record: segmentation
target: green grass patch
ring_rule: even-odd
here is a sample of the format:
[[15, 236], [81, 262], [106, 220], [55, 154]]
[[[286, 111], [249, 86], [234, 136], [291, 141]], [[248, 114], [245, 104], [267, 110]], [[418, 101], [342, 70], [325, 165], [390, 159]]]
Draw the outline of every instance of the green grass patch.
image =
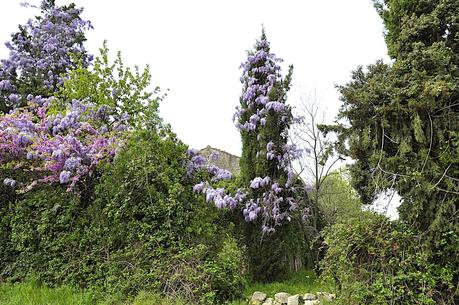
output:
[[106, 295], [88, 290], [82, 291], [67, 286], [63, 286], [55, 288], [51, 288], [31, 281], [25, 283], [9, 284], [4, 283], [0, 285], [0, 305], [183, 305], [188, 304], [183, 301], [175, 299], [162, 297], [157, 294], [142, 292], [134, 298], [127, 300], [123, 300], [121, 296], [111, 295]]
[[0, 284], [0, 304], [3, 305], [77, 305], [92, 305], [96, 304], [96, 295], [89, 292], [81, 292], [69, 287], [65, 286], [57, 288], [51, 288], [39, 285], [30, 281], [29, 283], [14, 284]]
[[261, 291], [271, 296], [278, 292], [286, 292], [292, 294], [296, 294], [315, 293], [319, 291], [325, 291], [330, 292], [333, 287], [329, 284], [321, 282], [317, 277], [313, 271], [308, 270], [304, 270], [293, 274], [288, 278], [282, 282], [262, 283], [254, 283], [249, 285], [246, 290], [246, 295], [250, 296], [256, 291]]
[[[123, 300], [122, 296], [112, 295], [106, 295], [89, 290], [80, 290], [67, 286], [52, 288], [42, 285], [35, 281], [27, 281], [29, 282], [13, 284], [7, 283], [0, 284], [0, 305], [183, 305], [191, 303], [173, 298], [166, 298], [157, 294], [144, 292], [139, 293], [136, 297], [127, 300]], [[303, 271], [293, 274], [283, 282], [261, 283], [250, 283], [244, 293], [247, 299], [256, 291], [262, 291], [272, 298], [276, 292], [285, 292], [293, 294], [315, 293], [319, 291], [325, 291], [330, 292], [334, 291], [333, 286], [329, 284], [321, 282], [316, 276], [313, 271], [303, 270]], [[230, 303], [229, 305], [246, 305], [248, 300], [239, 300]]]

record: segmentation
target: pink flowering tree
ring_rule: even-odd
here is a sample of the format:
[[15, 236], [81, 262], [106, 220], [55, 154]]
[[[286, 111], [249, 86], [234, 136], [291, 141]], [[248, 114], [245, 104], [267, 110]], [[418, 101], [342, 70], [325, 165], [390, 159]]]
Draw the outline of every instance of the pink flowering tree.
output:
[[0, 180], [7, 186], [18, 192], [25, 192], [40, 184], [63, 184], [71, 191], [80, 181], [93, 174], [98, 164], [113, 157], [127, 135], [125, 131], [140, 128], [148, 128], [153, 130], [161, 124], [158, 114], [158, 103], [161, 97], [157, 97], [158, 87], [151, 94], [148, 90], [151, 77], [147, 68], [142, 73], [125, 68], [119, 54], [114, 64], [108, 62], [108, 50], [105, 45], [94, 62], [82, 45], [85, 40], [84, 32], [92, 27], [90, 22], [80, 19], [81, 10], [74, 5], [56, 6], [54, 0], [43, 0], [39, 8], [25, 4], [41, 11], [40, 16], [30, 20], [12, 35], [12, 40], [6, 44], [10, 51], [9, 57], [0, 62]]
[[0, 116], [0, 167], [3, 173], [13, 173], [11, 177], [2, 177], [4, 184], [15, 189], [19, 192], [25, 192], [40, 184], [65, 184], [70, 190], [83, 178], [91, 173], [99, 163], [112, 157], [120, 146], [123, 132], [126, 128], [127, 116], [116, 116], [108, 106], [97, 106], [75, 100], [69, 106], [63, 113], [57, 113], [50, 110], [50, 106], [53, 102], [53, 98], [44, 98], [28, 95], [28, 106], [14, 109], [8, 114]]

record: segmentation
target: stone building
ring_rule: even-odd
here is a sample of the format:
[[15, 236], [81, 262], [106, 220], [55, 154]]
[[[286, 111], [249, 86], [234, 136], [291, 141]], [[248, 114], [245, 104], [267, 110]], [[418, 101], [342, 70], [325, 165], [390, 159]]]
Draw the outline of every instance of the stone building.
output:
[[212, 165], [218, 166], [220, 168], [225, 169], [229, 171], [234, 175], [239, 175], [240, 171], [239, 163], [240, 157], [231, 154], [222, 150], [208, 146], [198, 152], [199, 154], [206, 158], [207, 162]]

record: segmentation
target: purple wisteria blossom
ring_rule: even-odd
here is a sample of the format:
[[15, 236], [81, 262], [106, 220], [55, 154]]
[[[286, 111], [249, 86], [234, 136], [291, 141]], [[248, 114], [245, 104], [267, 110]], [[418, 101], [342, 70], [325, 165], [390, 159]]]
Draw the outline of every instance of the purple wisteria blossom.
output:
[[206, 163], [206, 159], [203, 156], [199, 155], [198, 151], [195, 149], [188, 149], [186, 153], [189, 159], [186, 166], [186, 176], [189, 177], [193, 176], [196, 172], [200, 171], [204, 167]]
[[[45, 99], [39, 96], [31, 98], [27, 106], [15, 109], [8, 114], [0, 116], [0, 165], [7, 169], [20, 170], [28, 176], [15, 184], [22, 193], [41, 183], [55, 183], [68, 184], [68, 190], [72, 189], [81, 178], [90, 174], [99, 163], [112, 157], [122, 143], [123, 132], [127, 128], [118, 128], [118, 130], [107, 128], [105, 132], [101, 132], [99, 126], [107, 124], [109, 120], [112, 126], [122, 126], [111, 117], [107, 117], [107, 121], [103, 121], [95, 115], [99, 107], [75, 100], [65, 111], [58, 113], [49, 110], [53, 102], [52, 98]], [[11, 177], [6, 177], [3, 182], [11, 186]]]
[[[213, 202], [217, 208], [240, 208], [244, 217], [247, 222], [261, 221], [261, 228], [264, 233], [273, 233], [276, 226], [291, 219], [290, 214], [298, 209], [298, 203], [295, 199], [296, 190], [293, 186], [296, 178], [291, 164], [300, 156], [301, 152], [296, 146], [288, 144], [288, 128], [295, 120], [290, 106], [286, 105], [286, 97], [281, 88], [288, 88], [290, 81], [290, 71], [286, 81], [282, 79], [280, 63], [283, 61], [270, 52], [269, 44], [263, 32], [262, 39], [256, 42], [255, 50], [249, 53], [246, 61], [241, 64], [243, 89], [239, 105], [234, 113], [233, 120], [243, 139], [252, 146], [249, 155], [253, 156], [251, 162], [256, 163], [258, 159], [262, 165], [266, 164], [266, 172], [256, 170], [257, 176], [246, 177], [247, 185], [238, 189], [236, 193], [230, 194], [225, 189], [213, 187], [212, 183], [223, 179], [222, 172], [213, 167], [208, 167], [207, 171], [212, 175], [209, 181], [199, 183], [194, 186], [194, 191], [205, 195], [208, 202]], [[190, 169], [197, 168], [193, 164]]]
[[26, 24], [21, 26], [18, 32], [11, 35], [13, 39], [5, 44], [9, 51], [9, 57], [0, 61], [0, 111], [6, 112], [11, 109], [26, 104], [28, 94], [32, 92], [36, 95], [48, 96], [57, 90], [63, 83], [65, 74], [76, 66], [78, 62], [87, 67], [92, 59], [83, 46], [85, 40], [84, 32], [92, 27], [91, 23], [80, 18], [82, 8], [76, 8], [73, 4], [65, 6], [51, 6], [48, 1], [43, 1], [40, 7], [29, 5], [28, 6], [41, 10], [41, 15], [33, 19], [29, 19]]

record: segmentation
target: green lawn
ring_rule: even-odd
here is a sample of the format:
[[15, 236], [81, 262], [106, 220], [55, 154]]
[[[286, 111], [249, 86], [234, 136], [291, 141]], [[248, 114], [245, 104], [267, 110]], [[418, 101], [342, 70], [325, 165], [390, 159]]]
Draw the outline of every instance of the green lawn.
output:
[[[78, 290], [67, 286], [63, 286], [58, 288], [50, 288], [31, 281], [30, 282], [18, 284], [0, 284], [0, 305], [183, 305], [189, 303], [176, 300], [166, 299], [155, 294], [149, 293], [141, 293], [134, 299], [121, 301], [122, 297], [114, 295], [108, 296], [86, 290], [87, 291]], [[256, 283], [249, 284], [244, 294], [248, 299], [252, 295], [254, 291], [261, 291], [266, 293], [271, 297], [278, 292], [286, 292], [292, 294], [314, 293], [320, 291], [325, 291], [329, 292], [333, 291], [333, 286], [321, 283], [312, 271], [305, 270], [292, 275], [291, 277], [281, 282], [275, 282], [266, 284]], [[230, 305], [247, 305], [247, 300], [233, 301]]]
[[88, 291], [81, 291], [68, 287], [64, 286], [57, 288], [51, 288], [33, 283], [22, 283], [20, 284], [0, 284], [0, 305], [183, 305], [186, 303], [175, 300], [166, 299], [154, 294], [148, 293], [140, 293], [136, 298], [125, 301], [121, 301], [121, 297], [117, 296], [108, 296]]

